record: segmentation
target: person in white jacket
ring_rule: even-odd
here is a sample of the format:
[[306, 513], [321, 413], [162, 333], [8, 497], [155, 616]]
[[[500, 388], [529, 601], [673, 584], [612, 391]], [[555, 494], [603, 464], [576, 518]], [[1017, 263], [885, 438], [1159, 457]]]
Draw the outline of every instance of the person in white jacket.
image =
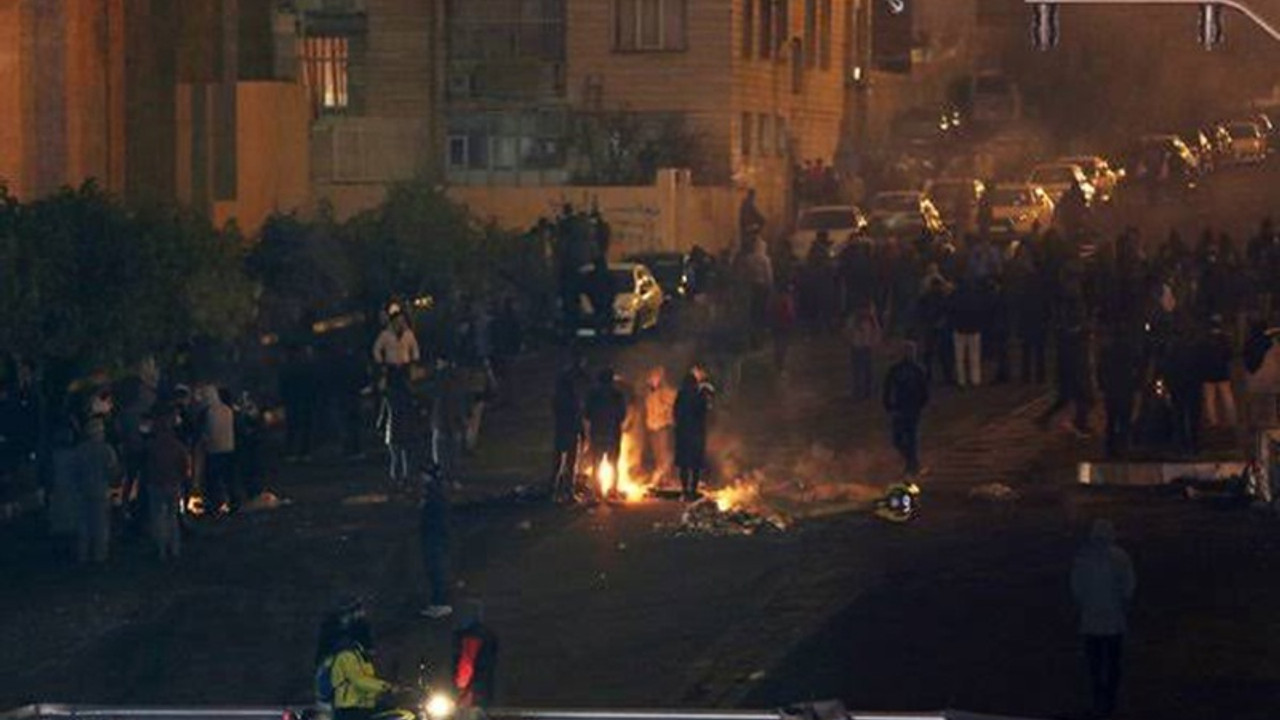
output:
[[1091, 686], [1094, 718], [1108, 718], [1114, 712], [1118, 697], [1121, 655], [1124, 635], [1127, 631], [1127, 613], [1137, 585], [1130, 556], [1115, 543], [1115, 527], [1107, 520], [1096, 520], [1092, 526], [1089, 538], [1076, 554], [1070, 578], [1071, 591], [1080, 612], [1080, 633], [1083, 637]]

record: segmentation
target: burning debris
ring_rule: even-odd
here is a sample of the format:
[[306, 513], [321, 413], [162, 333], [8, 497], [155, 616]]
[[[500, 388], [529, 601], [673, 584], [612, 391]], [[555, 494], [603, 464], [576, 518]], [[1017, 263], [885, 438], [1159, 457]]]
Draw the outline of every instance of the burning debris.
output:
[[708, 492], [703, 498], [687, 506], [674, 530], [677, 535], [749, 536], [762, 532], [781, 532], [789, 529], [793, 522], [787, 516], [768, 505], [762, 498], [760, 484], [739, 478], [724, 488]]

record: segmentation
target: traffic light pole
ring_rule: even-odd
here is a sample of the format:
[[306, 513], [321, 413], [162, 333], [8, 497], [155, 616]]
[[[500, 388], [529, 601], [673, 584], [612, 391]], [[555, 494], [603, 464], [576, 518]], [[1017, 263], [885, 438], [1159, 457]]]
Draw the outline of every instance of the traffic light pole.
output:
[[[1220, 12], [1222, 8], [1230, 8], [1241, 13], [1275, 40], [1280, 41], [1280, 30], [1272, 19], [1267, 17], [1257, 8], [1258, 0], [1215, 0], [1211, 2], [1199, 0], [1024, 0], [1032, 10], [1032, 31], [1033, 41], [1038, 48], [1046, 50], [1057, 44], [1058, 36], [1058, 7], [1065, 5], [1102, 5], [1121, 6], [1158, 5], [1173, 6], [1178, 5], [1197, 6], [1201, 44], [1209, 50], [1218, 45], [1222, 38]], [[1280, 16], [1279, 12], [1273, 14]]]

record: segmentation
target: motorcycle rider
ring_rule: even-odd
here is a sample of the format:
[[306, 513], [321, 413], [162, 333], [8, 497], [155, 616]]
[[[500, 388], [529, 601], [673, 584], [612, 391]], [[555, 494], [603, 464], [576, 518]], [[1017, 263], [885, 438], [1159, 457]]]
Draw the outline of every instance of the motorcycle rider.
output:
[[[338, 611], [336, 622], [327, 621], [322, 628], [321, 647], [317, 655], [321, 657], [317, 671], [317, 695], [321, 705], [331, 703], [333, 720], [369, 720], [381, 709], [395, 688], [393, 684], [378, 677], [371, 656], [372, 634], [362, 601], [356, 599], [346, 602]], [[325, 654], [325, 646], [329, 641], [331, 653]]]

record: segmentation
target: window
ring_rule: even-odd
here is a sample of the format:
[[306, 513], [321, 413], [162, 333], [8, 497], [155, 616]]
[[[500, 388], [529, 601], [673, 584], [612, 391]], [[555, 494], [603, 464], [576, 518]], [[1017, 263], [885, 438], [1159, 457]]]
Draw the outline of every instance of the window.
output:
[[800, 94], [803, 89], [804, 63], [804, 42], [798, 38], [794, 38], [790, 45], [792, 76], [792, 94]]
[[759, 154], [763, 157], [772, 154], [773, 150], [773, 131], [770, 126], [771, 116], [761, 113], [758, 117], [758, 128], [757, 137], [759, 148]]
[[765, 59], [772, 58], [775, 50], [774, 27], [774, 8], [775, 0], [760, 0], [760, 20], [759, 24], [760, 38], [760, 58]]
[[[752, 55], [755, 28], [754, 27], [754, 13], [756, 0], [742, 0], [743, 25], [742, 44], [742, 55], [744, 59], [751, 59]], [[770, 0], [764, 0], [767, 5]]]
[[314, 36], [302, 38], [303, 79], [307, 89], [314, 116], [345, 111], [349, 105], [348, 73], [349, 69], [349, 38], [336, 36]]
[[454, 135], [449, 137], [448, 142], [448, 155], [447, 159], [448, 167], [452, 169], [466, 169], [468, 162], [468, 138], [464, 135]]
[[678, 51], [686, 49], [686, 0], [615, 0], [615, 13], [614, 42], [616, 51]]
[[775, 27], [774, 27], [773, 47], [778, 58], [783, 58], [783, 46], [790, 38], [790, 7], [789, 0], [775, 0], [774, 15]]
[[776, 135], [775, 144], [775, 149], [778, 156], [781, 157], [786, 155], [787, 149], [786, 124], [781, 114], [774, 117], [774, 127]]
[[817, 24], [817, 0], [805, 0], [804, 17], [804, 65], [809, 68], [816, 68], [817, 60], [818, 41]]
[[820, 58], [820, 67], [824, 70], [830, 69], [831, 65], [832, 35], [832, 24], [833, 0], [821, 0], [820, 27], [820, 37], [821, 45], [819, 50]]
[[743, 157], [749, 157], [752, 153], [752, 132], [753, 122], [751, 113], [743, 113], [741, 117], [741, 134], [740, 143], [741, 153]]

